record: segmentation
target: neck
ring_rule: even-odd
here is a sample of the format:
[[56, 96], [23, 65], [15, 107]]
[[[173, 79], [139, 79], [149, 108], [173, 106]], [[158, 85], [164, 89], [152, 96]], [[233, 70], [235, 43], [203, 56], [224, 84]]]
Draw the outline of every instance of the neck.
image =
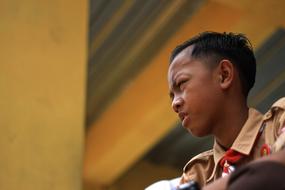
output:
[[224, 113], [226, 113], [226, 115], [222, 115], [223, 119], [221, 119], [222, 123], [220, 123], [218, 127], [214, 128], [216, 129], [214, 133], [213, 133], [217, 141], [224, 149], [228, 149], [230, 148], [237, 137], [243, 126], [248, 118], [248, 108], [246, 104], [241, 102], [237, 102], [233, 103], [233, 101], [228, 108], [230, 109], [226, 109]]

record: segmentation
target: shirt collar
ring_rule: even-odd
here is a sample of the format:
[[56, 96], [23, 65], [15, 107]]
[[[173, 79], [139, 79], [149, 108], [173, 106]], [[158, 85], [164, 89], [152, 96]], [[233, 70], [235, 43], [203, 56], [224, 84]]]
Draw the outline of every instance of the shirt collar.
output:
[[255, 109], [251, 108], [250, 110], [249, 108], [249, 115], [248, 119], [241, 130], [238, 136], [234, 142], [231, 148], [236, 151], [241, 153], [245, 155], [249, 155], [254, 145], [260, 129], [263, 121], [263, 115]]
[[[248, 118], [237, 137], [234, 142], [231, 148], [232, 149], [245, 155], [249, 155], [253, 147], [263, 120], [263, 115], [259, 112], [253, 108], [249, 108], [249, 111]], [[210, 177], [207, 181], [210, 181], [214, 176], [215, 175], [217, 166], [219, 162], [225, 153], [225, 151], [215, 140], [213, 148], [213, 152], [214, 160], [215, 164], [213, 172]]]

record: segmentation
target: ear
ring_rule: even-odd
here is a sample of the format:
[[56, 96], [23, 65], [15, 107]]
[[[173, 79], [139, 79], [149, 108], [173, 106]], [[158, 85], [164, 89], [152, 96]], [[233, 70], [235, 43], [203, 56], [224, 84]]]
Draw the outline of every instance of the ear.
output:
[[234, 66], [232, 62], [226, 59], [224, 59], [220, 61], [218, 68], [218, 75], [220, 87], [223, 89], [227, 89], [232, 85], [234, 76]]

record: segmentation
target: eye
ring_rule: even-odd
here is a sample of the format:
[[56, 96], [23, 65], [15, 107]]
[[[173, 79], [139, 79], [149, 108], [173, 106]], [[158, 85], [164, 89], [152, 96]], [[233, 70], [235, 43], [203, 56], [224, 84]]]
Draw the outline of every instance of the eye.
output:
[[184, 85], [187, 81], [188, 80], [180, 80], [182, 81], [178, 81], [177, 86], [180, 90], [182, 90]]

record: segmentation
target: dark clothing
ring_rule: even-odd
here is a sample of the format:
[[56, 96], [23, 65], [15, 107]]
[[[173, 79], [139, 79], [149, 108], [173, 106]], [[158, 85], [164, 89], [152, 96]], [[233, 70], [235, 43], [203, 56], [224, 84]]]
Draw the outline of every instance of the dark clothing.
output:
[[230, 177], [228, 184], [228, 190], [285, 190], [285, 166], [282, 164], [277, 162], [271, 161], [266, 161], [262, 162], [258, 162], [246, 165], [241, 167], [234, 172], [233, 173]]

